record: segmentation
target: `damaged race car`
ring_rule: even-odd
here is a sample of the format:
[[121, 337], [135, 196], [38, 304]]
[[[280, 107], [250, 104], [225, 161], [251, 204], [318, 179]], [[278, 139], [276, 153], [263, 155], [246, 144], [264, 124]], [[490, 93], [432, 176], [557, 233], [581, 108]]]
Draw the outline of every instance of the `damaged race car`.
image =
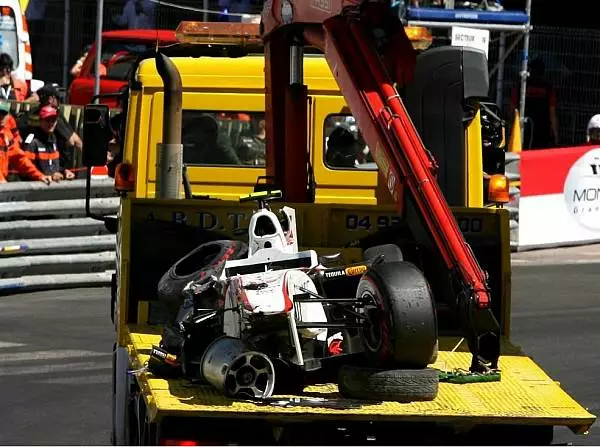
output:
[[[244, 197], [240, 201], [255, 200], [258, 205], [250, 220], [248, 242], [221, 240], [202, 244], [180, 260], [164, 275], [159, 284], [159, 297], [172, 308], [179, 307], [175, 320], [165, 327], [160, 346], [154, 346], [148, 367], [156, 375], [179, 375], [214, 387], [230, 398], [266, 399], [277, 393], [300, 392], [307, 384], [328, 381], [336, 382], [343, 397], [374, 400], [416, 401], [433, 400], [438, 392], [438, 371], [429, 367], [437, 358], [437, 320], [430, 288], [423, 274], [415, 265], [403, 261], [400, 249], [394, 245], [382, 245], [365, 250], [365, 263], [327, 267], [341, 256], [320, 257], [315, 250], [298, 251], [295, 210], [284, 205], [278, 213], [271, 210], [268, 202], [281, 198], [281, 192], [263, 191]], [[180, 265], [195, 263], [195, 279], [184, 285], [171, 280]]]

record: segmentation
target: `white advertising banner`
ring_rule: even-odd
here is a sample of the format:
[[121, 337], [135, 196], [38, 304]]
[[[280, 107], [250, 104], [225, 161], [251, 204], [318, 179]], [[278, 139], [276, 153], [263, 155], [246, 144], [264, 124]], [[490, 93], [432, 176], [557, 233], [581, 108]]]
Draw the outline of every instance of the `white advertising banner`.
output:
[[530, 151], [522, 152], [520, 165], [521, 177], [521, 194], [519, 206], [519, 247], [528, 247], [600, 242], [600, 147], [588, 146], [580, 147]]

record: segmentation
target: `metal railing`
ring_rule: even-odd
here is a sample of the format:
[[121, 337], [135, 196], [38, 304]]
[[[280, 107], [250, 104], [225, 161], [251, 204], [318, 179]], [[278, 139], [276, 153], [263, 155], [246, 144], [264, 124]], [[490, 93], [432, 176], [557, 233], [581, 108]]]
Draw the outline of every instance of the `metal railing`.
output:
[[[75, 180], [47, 186], [40, 182], [15, 182], [0, 185], [0, 252], [0, 293], [13, 293], [29, 290], [104, 285], [108, 285], [115, 268], [115, 255], [116, 237], [105, 229], [103, 222], [85, 217], [85, 180]], [[92, 192], [91, 207], [94, 212], [100, 214], [116, 214], [120, 200], [115, 195], [112, 179], [92, 179]]]
[[[600, 54], [598, 50], [600, 43], [600, 31], [596, 30], [541, 26], [534, 25], [530, 38], [529, 60], [540, 59], [544, 62], [545, 68], [544, 79], [554, 88], [557, 99], [557, 115], [559, 139], [559, 146], [572, 146], [584, 143], [587, 121], [595, 114], [600, 112], [598, 105], [600, 101]], [[518, 83], [521, 70], [521, 53], [514, 51], [506, 58], [501, 93], [501, 97], [496, 97], [496, 102], [503, 107], [503, 115], [509, 119], [512, 115], [511, 94]], [[489, 54], [490, 68], [496, 63], [500, 50], [500, 35], [496, 32], [491, 41]], [[507, 35], [505, 48], [508, 48], [520, 35]], [[495, 85], [495, 77], [490, 82], [491, 87]]]

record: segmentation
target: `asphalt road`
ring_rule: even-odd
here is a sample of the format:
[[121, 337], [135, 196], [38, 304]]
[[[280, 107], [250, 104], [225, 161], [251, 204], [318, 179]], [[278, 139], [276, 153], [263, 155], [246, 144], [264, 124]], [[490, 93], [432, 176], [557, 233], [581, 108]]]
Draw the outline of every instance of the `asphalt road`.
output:
[[[43, 292], [0, 297], [0, 388], [2, 397], [0, 407], [0, 445], [18, 445], [60, 444], [67, 445], [108, 444], [110, 440], [111, 349], [113, 336], [108, 307], [108, 289], [78, 289], [78, 290]], [[561, 382], [568, 392], [594, 414], [600, 415], [600, 389], [597, 385], [600, 357], [600, 297], [598, 290], [600, 264], [548, 265], [541, 266], [535, 261], [515, 266], [513, 272], [513, 338], [555, 379]], [[578, 437], [563, 429], [557, 430], [555, 441], [561, 443], [600, 445], [600, 428], [593, 429], [588, 437]]]
[[[513, 267], [512, 332], [512, 339], [518, 344], [554, 379], [560, 382], [566, 391], [593, 414], [600, 416], [600, 389], [598, 385], [598, 371], [600, 367], [600, 297], [598, 291], [598, 279], [600, 275], [600, 264], [580, 264], [531, 266]], [[569, 430], [556, 430], [555, 442], [571, 442], [577, 445], [600, 445], [600, 423], [597, 422], [588, 436], [574, 436]]]
[[0, 418], [1, 422], [0, 445], [30, 444], [80, 445], [85, 444], [105, 445], [110, 443], [112, 348], [114, 336], [109, 314], [109, 288], [42, 292], [0, 297]]

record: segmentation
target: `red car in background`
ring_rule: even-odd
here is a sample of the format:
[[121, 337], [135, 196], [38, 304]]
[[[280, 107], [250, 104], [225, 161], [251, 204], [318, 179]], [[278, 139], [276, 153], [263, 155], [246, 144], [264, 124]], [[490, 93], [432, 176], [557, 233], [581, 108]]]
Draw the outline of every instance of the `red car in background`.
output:
[[[100, 82], [100, 94], [118, 93], [127, 86], [130, 73], [138, 56], [156, 47], [157, 41], [159, 46], [169, 45], [177, 43], [175, 30], [117, 30], [102, 33], [102, 48]], [[67, 104], [82, 105], [91, 104], [94, 94], [96, 46], [94, 42], [82, 66], [80, 75], [72, 81], [69, 87], [67, 97]], [[100, 102], [112, 108], [119, 108], [119, 100], [115, 97], [101, 97]]]

